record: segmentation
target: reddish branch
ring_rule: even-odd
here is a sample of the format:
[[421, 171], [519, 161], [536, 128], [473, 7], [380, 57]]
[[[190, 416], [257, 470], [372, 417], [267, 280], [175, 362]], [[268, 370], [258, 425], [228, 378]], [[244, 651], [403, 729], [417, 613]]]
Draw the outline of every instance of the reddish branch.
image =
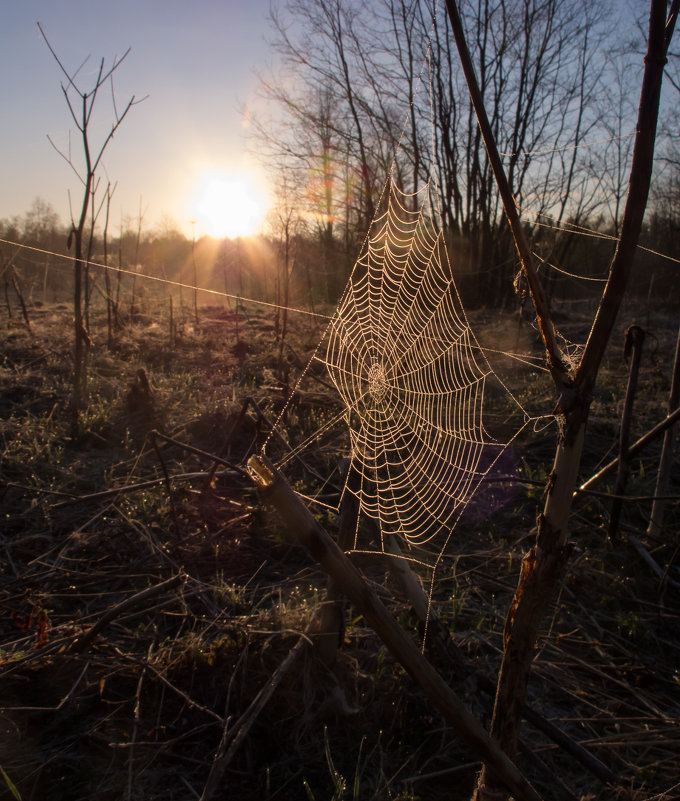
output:
[[[577, 480], [591, 391], [628, 283], [642, 225], [650, 185], [663, 70], [678, 11], [678, 0], [674, 0], [666, 24], [666, 0], [651, 0], [649, 38], [639, 108], [638, 121], [628, 195], [617, 249], [610, 268], [608, 281], [581, 361], [573, 377], [566, 371], [555, 342], [554, 328], [519, 219], [510, 187], [504, 172], [483, 104], [455, 0], [445, 0], [476, 116], [529, 286], [546, 352], [559, 397], [556, 411], [563, 423], [563, 433], [558, 442], [553, 469], [547, 489], [544, 512], [539, 518], [536, 542], [523, 561], [519, 582], [506, 620], [503, 661], [499, 675], [491, 734], [512, 759], [516, 752], [522, 707], [539, 627], [563, 572], [568, 555], [567, 524]], [[487, 762], [483, 768], [475, 796], [478, 801], [507, 797], [502, 782]]]

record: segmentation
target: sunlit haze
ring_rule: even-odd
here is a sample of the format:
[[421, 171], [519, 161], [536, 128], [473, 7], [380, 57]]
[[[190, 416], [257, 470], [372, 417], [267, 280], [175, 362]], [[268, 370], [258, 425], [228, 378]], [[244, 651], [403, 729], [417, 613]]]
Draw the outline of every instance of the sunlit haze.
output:
[[[130, 47], [131, 51], [115, 74], [116, 105], [120, 110], [132, 96], [146, 99], [131, 110], [106, 150], [99, 172], [101, 187], [117, 184], [111, 209], [114, 228], [136, 219], [141, 207], [145, 230], [171, 224], [186, 235], [241, 236], [260, 229], [269, 190], [264, 184], [264, 170], [248, 153], [249, 122], [258, 102], [259, 72], [266, 71], [272, 59], [267, 43], [269, 0], [234, 0], [185, 2], [178, 0], [139, 3], [135, 0], [60, 0], [28, 0], [3, 4], [3, 46], [0, 50], [3, 118], [0, 135], [3, 166], [0, 182], [0, 219], [25, 214], [38, 196], [48, 202], [66, 225], [70, 218], [69, 195], [76, 215], [81, 189], [77, 175], [49, 143], [48, 137], [65, 153], [71, 152], [77, 167], [82, 163], [80, 143], [62, 93], [63, 75], [36, 28], [38, 20], [67, 71], [77, 71], [81, 87], [90, 89], [102, 58], [108, 67]], [[92, 131], [95, 146], [115, 119], [108, 85], [95, 106]]]
[[199, 179], [190, 208], [190, 212], [195, 223], [197, 235], [205, 234], [218, 238], [247, 236], [258, 232], [263, 222], [267, 208], [268, 200], [261, 180], [256, 172], [243, 172], [237, 173], [207, 173]]

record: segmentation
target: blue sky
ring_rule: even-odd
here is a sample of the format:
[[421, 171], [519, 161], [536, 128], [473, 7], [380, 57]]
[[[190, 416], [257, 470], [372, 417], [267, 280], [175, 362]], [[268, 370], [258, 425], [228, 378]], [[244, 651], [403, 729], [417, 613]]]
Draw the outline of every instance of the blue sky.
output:
[[[9, 0], [3, 4], [1, 60], [3, 121], [0, 130], [0, 219], [26, 212], [37, 195], [51, 203], [65, 222], [68, 218], [68, 189], [74, 198], [81, 197], [76, 177], [47, 141], [47, 135], [66, 150], [70, 127], [73, 156], [80, 157], [79, 143], [60, 89], [61, 73], [40, 35], [36, 24], [39, 20], [52, 45], [68, 69], [76, 69], [89, 54], [90, 59], [81, 73], [83, 85], [89, 87], [102, 56], [109, 65], [129, 47], [133, 48], [116, 74], [116, 96], [120, 106], [133, 95], [150, 97], [132, 110], [104, 155], [107, 177], [118, 184], [112, 208], [113, 219], [137, 215], [141, 195], [146, 227], [153, 227], [166, 215], [174, 219], [184, 231], [190, 230], [190, 199], [201, 176], [212, 171], [240, 171], [252, 158], [246, 155], [243, 109], [256, 102], [257, 70], [265, 69], [270, 56], [266, 41], [269, 0], [84, 0]], [[105, 130], [112, 120], [110, 94], [105, 93], [99, 98], [96, 118]]]

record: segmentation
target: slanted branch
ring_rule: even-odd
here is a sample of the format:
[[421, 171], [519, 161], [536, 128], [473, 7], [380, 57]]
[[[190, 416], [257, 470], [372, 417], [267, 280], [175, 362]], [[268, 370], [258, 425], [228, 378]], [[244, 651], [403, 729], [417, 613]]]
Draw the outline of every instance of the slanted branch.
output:
[[[513, 757], [517, 747], [522, 707], [540, 622], [553, 596], [567, 553], [567, 526], [577, 482], [591, 395], [603, 356], [630, 278], [650, 187], [663, 72], [680, 2], [673, 0], [666, 22], [666, 0], [651, 0], [648, 44], [641, 91], [629, 187], [618, 245], [610, 266], [608, 280], [581, 359], [574, 371], [566, 371], [556, 346], [552, 321], [519, 220], [512, 191], [504, 171], [486, 112], [455, 0], [446, 0], [446, 6], [472, 103], [532, 297], [549, 367], [554, 380], [557, 399], [555, 413], [562, 425], [535, 545], [526, 559], [506, 622], [503, 659], [500, 672], [491, 730], [506, 753]], [[479, 801], [506, 798], [501, 783], [488, 764], [483, 769], [475, 798]]]
[[288, 535], [292, 542], [303, 545], [327, 572], [372, 627], [388, 649], [420, 686], [425, 694], [460, 737], [494, 772], [506, 788], [519, 799], [538, 801], [541, 797], [518, 769], [465, 706], [421, 652], [415, 643], [403, 630], [341, 549], [320, 525], [267, 457], [263, 455], [253, 455], [247, 463], [252, 479], [262, 494], [263, 498], [277, 509], [287, 527]]

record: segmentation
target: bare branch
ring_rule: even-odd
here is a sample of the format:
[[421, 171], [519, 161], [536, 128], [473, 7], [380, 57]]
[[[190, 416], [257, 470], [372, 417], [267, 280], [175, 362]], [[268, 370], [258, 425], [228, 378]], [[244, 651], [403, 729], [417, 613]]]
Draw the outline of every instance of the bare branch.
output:
[[678, 92], [680, 92], [680, 83], [679, 83], [670, 75], [668, 71], [665, 72], [665, 77]]
[[136, 105], [134, 95], [128, 102], [122, 115], [115, 122], [101, 147], [97, 156], [92, 166], [92, 170], [96, 171], [105, 150], [110, 141], [122, 123], [125, 117], [131, 108]]
[[69, 153], [67, 156], [54, 142], [48, 133], [46, 136], [51, 145], [54, 149], [66, 162], [71, 168], [77, 177], [80, 182], [85, 186], [85, 181], [73, 163]]
[[67, 80], [70, 86], [72, 86], [78, 94], [81, 94], [74, 83], [73, 78], [86, 62], [89, 58], [89, 55], [77, 70], [73, 77], [68, 72], [52, 47], [39, 21], [37, 22], [37, 26], [47, 46]]
[[64, 87], [62, 82], [61, 88], [70, 113], [76, 126], [78, 130], [82, 131], [82, 129], [78, 118], [75, 113], [74, 109], [72, 105], [71, 100], [68, 94], [68, 89]]
[[102, 57], [100, 64], [98, 74], [92, 90], [90, 93], [83, 93], [83, 99], [89, 100], [89, 105], [84, 104], [84, 123], [86, 127], [89, 124], [94, 107], [99, 88], [102, 84], [101, 81], [101, 77], [104, 66], [104, 60]]
[[[629, 188], [621, 229], [620, 239], [610, 267], [609, 278], [580, 363], [577, 369], [575, 380], [578, 386], [588, 392], [593, 384], [614, 324], [632, 268], [648, 197], [653, 165], [653, 158], [661, 90], [666, 54], [669, 42], [664, 24], [666, 0], [652, 0], [649, 39], [638, 118]], [[671, 35], [674, 25], [674, 18], [669, 25]], [[677, 0], [674, 4], [677, 13]]]
[[[98, 85], [105, 83], [114, 72], [126, 58], [131, 51], [131, 47], [130, 46], [120, 58], [114, 56], [113, 64], [111, 68], [106, 73], [102, 75], [101, 79]], [[102, 66], [103, 68], [103, 61]]]
[[483, 98], [465, 38], [462, 25], [455, 0], [446, 0], [446, 5], [468, 87], [470, 96], [503, 204], [527, 281], [536, 312], [539, 329], [543, 340], [549, 366], [559, 392], [571, 383], [568, 369], [563, 360], [557, 343], [553, 324], [543, 290], [534, 265], [532, 255], [521, 224], [515, 200], [501, 161], [494, 134], [485, 109]]
[[672, 0], [666, 23], [664, 35], [664, 49], [666, 54], [668, 54], [680, 7], [680, 0]]

